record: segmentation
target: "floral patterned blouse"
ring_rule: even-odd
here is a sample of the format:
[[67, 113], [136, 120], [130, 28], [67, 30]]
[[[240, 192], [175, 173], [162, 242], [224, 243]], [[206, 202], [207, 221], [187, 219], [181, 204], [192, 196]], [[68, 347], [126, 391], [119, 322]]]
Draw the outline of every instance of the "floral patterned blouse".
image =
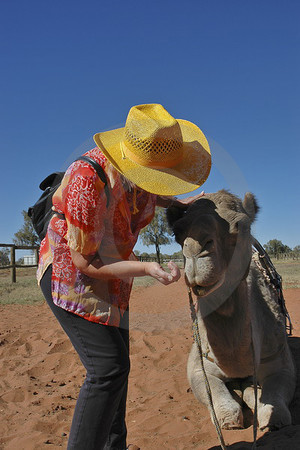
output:
[[[110, 194], [108, 207], [104, 185], [94, 169], [89, 163], [82, 161], [75, 161], [67, 170], [60, 186], [53, 196], [53, 209], [59, 213], [64, 213], [65, 220], [55, 214], [51, 219], [46, 237], [41, 244], [37, 277], [39, 282], [49, 265], [52, 264], [52, 295], [54, 304], [93, 322], [109, 325], [118, 326], [120, 317], [127, 308], [133, 279], [121, 279], [102, 280], [92, 279], [78, 270], [73, 263], [71, 256], [70, 249], [77, 251], [84, 255], [98, 254], [104, 264], [112, 258], [123, 260], [135, 259], [133, 248], [137, 240], [139, 231], [151, 221], [154, 215], [156, 202], [156, 196], [139, 189], [126, 190], [123, 186], [120, 175], [116, 173], [113, 180], [107, 179]], [[97, 147], [86, 153], [101, 165], [105, 171], [107, 160]]]

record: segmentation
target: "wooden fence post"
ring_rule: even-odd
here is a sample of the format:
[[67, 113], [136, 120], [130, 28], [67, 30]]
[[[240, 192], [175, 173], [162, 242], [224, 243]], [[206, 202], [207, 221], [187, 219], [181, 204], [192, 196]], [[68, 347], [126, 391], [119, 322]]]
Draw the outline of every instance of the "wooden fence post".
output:
[[[12, 244], [6, 244], [0, 243], [0, 248], [2, 247], [6, 248], [10, 248], [10, 259], [9, 264], [4, 265], [0, 264], [0, 270], [3, 269], [10, 269], [11, 275], [11, 281], [12, 283], [16, 283], [16, 270], [17, 268], [26, 267], [37, 267], [38, 265], [39, 253], [39, 247], [35, 246], [18, 245]], [[35, 264], [21, 265], [16, 263], [16, 250], [34, 250], [35, 256], [35, 260], [36, 258]]]
[[12, 245], [11, 248], [11, 282], [14, 283], [16, 282], [16, 273], [15, 256], [15, 245]]

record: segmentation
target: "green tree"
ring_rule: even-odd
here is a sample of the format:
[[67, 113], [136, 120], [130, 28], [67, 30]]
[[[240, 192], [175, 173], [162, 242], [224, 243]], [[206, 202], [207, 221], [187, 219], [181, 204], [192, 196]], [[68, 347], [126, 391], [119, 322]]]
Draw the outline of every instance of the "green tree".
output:
[[10, 264], [9, 254], [9, 250], [5, 248], [6, 249], [0, 250], [0, 264], [1, 266], [5, 266]]
[[279, 255], [280, 254], [287, 253], [291, 252], [291, 250], [288, 246], [284, 245], [281, 241], [276, 239], [271, 239], [273, 240], [268, 241], [268, 243], [264, 245], [264, 247], [267, 252], [268, 253], [275, 256], [275, 257]]
[[169, 227], [167, 221], [165, 211], [163, 208], [156, 208], [155, 214], [150, 224], [141, 231], [140, 236], [144, 245], [149, 246], [154, 244], [156, 252], [156, 257], [159, 264], [161, 263], [161, 257], [160, 246], [162, 245], [171, 244], [172, 240], [171, 236], [172, 232]]
[[33, 227], [31, 220], [28, 215], [26, 211], [23, 210], [22, 213], [24, 219], [24, 223], [22, 227], [19, 231], [14, 234], [13, 243], [16, 245], [20, 245], [37, 246], [40, 244], [40, 240], [38, 236]]
[[288, 254], [292, 252], [292, 250], [289, 246], [285, 245], [284, 244], [284, 249], [283, 253], [284, 253]]

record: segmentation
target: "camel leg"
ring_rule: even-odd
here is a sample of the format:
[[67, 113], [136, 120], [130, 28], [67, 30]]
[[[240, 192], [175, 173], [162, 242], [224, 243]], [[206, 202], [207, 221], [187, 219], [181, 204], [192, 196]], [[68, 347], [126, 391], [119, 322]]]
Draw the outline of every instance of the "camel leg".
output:
[[[213, 406], [220, 425], [223, 429], [230, 429], [243, 428], [243, 415], [241, 407], [239, 403], [235, 401], [223, 381], [219, 378], [208, 373], [207, 375], [212, 395]], [[212, 417], [212, 412], [211, 407], [207, 393], [203, 373], [201, 369], [198, 368], [191, 371], [189, 375], [190, 384], [193, 392], [198, 401], [205, 405], [209, 410]]]
[[[242, 381], [242, 397], [245, 404], [253, 411], [255, 407], [255, 396], [254, 392], [253, 379], [252, 377], [249, 377]], [[257, 386], [257, 396], [258, 402], [259, 402], [261, 395], [261, 390], [260, 386]]]
[[259, 428], [264, 429], [268, 428], [271, 430], [280, 428], [291, 424], [291, 415], [288, 406], [292, 399], [294, 394], [295, 386], [294, 378], [290, 371], [283, 369], [282, 370], [269, 375], [259, 381], [262, 387], [261, 397], [259, 401], [258, 410], [258, 416]]

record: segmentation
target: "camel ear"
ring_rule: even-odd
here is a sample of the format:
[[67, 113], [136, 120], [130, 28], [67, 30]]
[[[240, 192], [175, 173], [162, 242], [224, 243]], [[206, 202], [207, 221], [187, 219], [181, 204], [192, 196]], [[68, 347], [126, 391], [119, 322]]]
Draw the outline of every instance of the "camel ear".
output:
[[177, 206], [171, 206], [166, 210], [167, 219], [169, 226], [173, 229], [174, 224], [185, 215], [185, 209], [176, 207]]
[[245, 195], [243, 202], [243, 206], [245, 210], [251, 221], [251, 223], [254, 221], [259, 210], [259, 206], [258, 205], [255, 197], [252, 193], [248, 192]]

